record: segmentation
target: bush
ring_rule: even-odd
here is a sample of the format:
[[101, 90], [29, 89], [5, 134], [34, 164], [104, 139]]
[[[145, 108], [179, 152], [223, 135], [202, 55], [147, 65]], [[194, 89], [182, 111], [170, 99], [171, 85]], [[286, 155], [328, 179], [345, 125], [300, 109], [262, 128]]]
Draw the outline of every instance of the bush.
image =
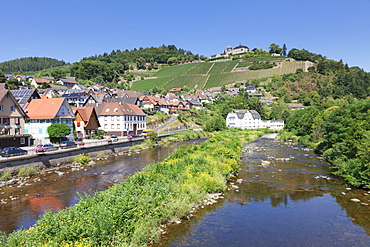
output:
[[106, 155], [103, 153], [98, 153], [97, 156], [97, 158], [106, 158]]
[[11, 176], [11, 172], [10, 171], [6, 171], [0, 176], [0, 180], [3, 181], [8, 181], [9, 180]]
[[86, 164], [91, 161], [91, 158], [86, 154], [81, 154], [77, 156], [74, 159], [74, 163], [77, 163]]
[[36, 174], [36, 169], [34, 167], [30, 166], [29, 167], [23, 168], [20, 169], [18, 173], [18, 177], [31, 176], [37, 175]]

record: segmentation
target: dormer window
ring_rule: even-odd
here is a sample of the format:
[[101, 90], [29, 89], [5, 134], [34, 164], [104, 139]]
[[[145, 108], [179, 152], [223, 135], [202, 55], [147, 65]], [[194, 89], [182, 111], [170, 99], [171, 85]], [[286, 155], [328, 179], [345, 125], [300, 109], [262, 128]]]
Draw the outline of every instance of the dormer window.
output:
[[108, 107], [105, 112], [109, 112], [110, 110]]
[[114, 112], [118, 112], [118, 108], [114, 108]]
[[13, 106], [11, 106], [10, 109], [11, 112], [14, 112], [15, 111], [15, 107]]

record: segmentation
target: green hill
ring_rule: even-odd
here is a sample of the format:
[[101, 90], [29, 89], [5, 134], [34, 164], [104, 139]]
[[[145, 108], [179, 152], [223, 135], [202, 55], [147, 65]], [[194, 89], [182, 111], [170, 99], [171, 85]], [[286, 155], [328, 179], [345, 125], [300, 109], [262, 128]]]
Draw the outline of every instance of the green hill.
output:
[[[186, 85], [191, 89], [205, 89], [230, 84], [236, 82], [245, 82], [252, 79], [259, 79], [271, 77], [276, 74], [281, 75], [291, 73], [295, 73], [298, 68], [306, 69], [306, 62], [302, 61], [289, 61], [288, 59], [280, 57], [262, 57], [258, 58], [251, 58], [240, 60], [233, 60], [218, 62], [203, 62], [191, 63], [167, 67], [162, 68], [151, 76], [151, 79], [146, 79], [134, 82], [130, 90], [144, 91], [148, 91], [154, 87], [169, 89], [182, 87]], [[255, 62], [274, 62], [280, 66], [271, 69], [251, 70], [245, 68]]]
[[68, 64], [63, 61], [61, 61], [56, 59], [44, 57], [28, 57], [24, 58], [21, 58], [8, 61], [0, 63], [0, 71], [4, 73], [18, 73], [33, 72], [40, 71], [44, 69], [52, 68], [66, 65]]

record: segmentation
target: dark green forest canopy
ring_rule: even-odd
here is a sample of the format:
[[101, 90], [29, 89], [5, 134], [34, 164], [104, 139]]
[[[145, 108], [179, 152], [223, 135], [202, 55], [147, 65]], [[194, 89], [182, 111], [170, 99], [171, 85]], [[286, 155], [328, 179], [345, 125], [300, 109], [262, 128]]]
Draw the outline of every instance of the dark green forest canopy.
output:
[[49, 68], [62, 66], [67, 64], [66, 62], [51, 58], [43, 57], [27, 57], [25, 58], [21, 58], [4, 62], [0, 63], [0, 71], [7, 74], [15, 73], [30, 72], [34, 72]]
[[113, 50], [110, 54], [106, 53], [85, 58], [81, 60], [95, 60], [104, 61], [110, 63], [116, 62], [120, 63], [127, 62], [132, 63], [136, 63], [136, 59], [142, 58], [148, 63], [154, 62], [159, 63], [167, 63], [169, 58], [174, 57], [181, 57], [185, 58], [190, 61], [198, 59], [199, 57], [198, 55], [194, 55], [191, 51], [185, 50], [181, 48], [178, 48], [174, 45], [163, 45], [159, 47], [154, 47], [144, 48], [140, 47], [139, 49], [134, 48], [133, 50], [126, 49], [125, 51], [117, 50]]

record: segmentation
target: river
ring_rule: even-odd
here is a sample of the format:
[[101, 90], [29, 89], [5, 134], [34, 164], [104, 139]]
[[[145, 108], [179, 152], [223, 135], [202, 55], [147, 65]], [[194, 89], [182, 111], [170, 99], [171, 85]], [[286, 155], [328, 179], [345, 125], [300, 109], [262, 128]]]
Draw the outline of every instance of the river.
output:
[[[259, 246], [370, 246], [370, 206], [367, 206], [370, 198], [366, 190], [354, 189], [348, 190], [343, 181], [331, 174], [327, 163], [323, 162], [313, 153], [291, 143], [285, 143], [267, 138], [261, 138], [248, 144], [242, 158], [241, 170], [238, 175], [230, 185], [229, 189], [217, 203], [200, 210], [189, 220], [184, 219], [181, 224], [170, 226], [167, 234], [163, 235], [162, 241], [154, 246]], [[362, 202], [351, 202], [355, 198]]]
[[[349, 189], [342, 180], [331, 175], [329, 166], [313, 153], [292, 143], [285, 143], [267, 138], [261, 138], [248, 144], [242, 156], [242, 162], [238, 176], [231, 181], [224, 197], [214, 204], [198, 210], [191, 219], [182, 219], [182, 223], [169, 226], [161, 241], [153, 246], [307, 246], [370, 246], [370, 211], [370, 197], [367, 190]], [[64, 170], [65, 174], [59, 175], [54, 171], [32, 178], [28, 186], [5, 188], [0, 189], [0, 199], [7, 198], [8, 203], [0, 205], [0, 230], [8, 233], [14, 230], [31, 226], [45, 210], [56, 210], [74, 205], [77, 201], [77, 193], [81, 193], [107, 189], [111, 185], [124, 179], [147, 164], [159, 161], [179, 148], [184, 148], [197, 144], [202, 141], [192, 141], [184, 143], [166, 146], [118, 157], [112, 157], [106, 161], [100, 161], [96, 166], [76, 171]], [[356, 198], [361, 202], [352, 202]], [[18, 198], [11, 201], [11, 196]]]

